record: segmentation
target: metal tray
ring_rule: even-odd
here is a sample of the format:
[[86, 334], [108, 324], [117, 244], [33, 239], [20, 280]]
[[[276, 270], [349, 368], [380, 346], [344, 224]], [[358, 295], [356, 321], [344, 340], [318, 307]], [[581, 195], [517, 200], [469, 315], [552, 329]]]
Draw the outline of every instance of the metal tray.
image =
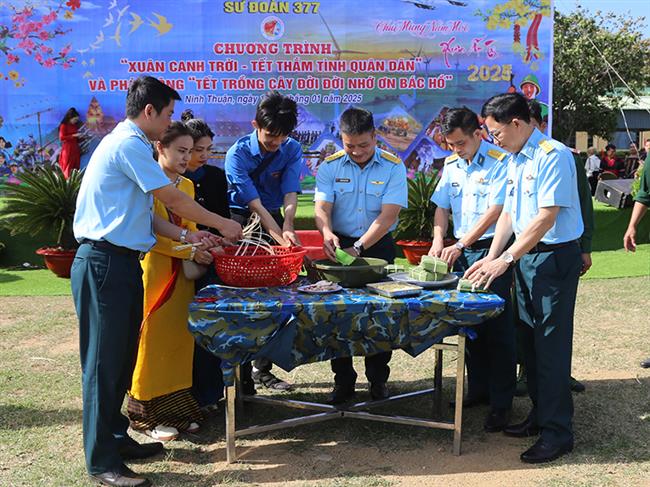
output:
[[367, 288], [376, 293], [380, 295], [392, 298], [401, 297], [411, 296], [420, 294], [424, 287], [408, 283], [401, 283], [404, 285], [409, 287], [408, 289], [392, 290], [388, 289], [384, 289], [384, 286], [388, 284], [394, 284], [391, 282], [382, 282], [378, 283], [371, 283], [366, 285]]
[[450, 273], [446, 274], [442, 280], [436, 281], [417, 281], [410, 278], [408, 272], [399, 273], [390, 274], [386, 277], [395, 281], [408, 283], [423, 287], [423, 288], [432, 289], [450, 287], [456, 284], [459, 279], [457, 275]]

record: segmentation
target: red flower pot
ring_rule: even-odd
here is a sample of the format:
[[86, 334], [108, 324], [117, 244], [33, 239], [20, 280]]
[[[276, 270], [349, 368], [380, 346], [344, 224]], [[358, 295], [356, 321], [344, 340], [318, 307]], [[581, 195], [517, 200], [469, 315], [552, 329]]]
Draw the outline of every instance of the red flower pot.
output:
[[77, 250], [66, 250], [59, 247], [43, 247], [36, 250], [36, 253], [44, 257], [45, 265], [49, 269], [59, 277], [64, 278], [70, 278], [70, 270]]
[[405, 256], [410, 264], [414, 265], [418, 265], [422, 256], [427, 254], [432, 245], [432, 241], [406, 240], [401, 240], [396, 242], [402, 249]]

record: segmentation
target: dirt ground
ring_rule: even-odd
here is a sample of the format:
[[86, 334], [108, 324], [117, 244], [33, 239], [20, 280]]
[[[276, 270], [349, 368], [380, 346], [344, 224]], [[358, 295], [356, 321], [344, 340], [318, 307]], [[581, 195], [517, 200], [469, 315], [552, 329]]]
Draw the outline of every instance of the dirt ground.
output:
[[[373, 486], [650, 486], [650, 371], [639, 368], [639, 361], [650, 354], [650, 323], [647, 312], [648, 278], [584, 281], [579, 289], [574, 346], [574, 376], [584, 382], [588, 391], [575, 395], [576, 450], [555, 463], [534, 467], [520, 462], [519, 456], [533, 441], [484, 433], [481, 426], [488, 407], [465, 409], [462, 456], [452, 455], [452, 432], [345, 419], [299, 427], [237, 440], [241, 462], [229, 466], [225, 461], [223, 411], [216, 412], [204, 421], [200, 432], [167, 444], [164, 456], [130, 465], [134, 470], [147, 474], [156, 485]], [[79, 373], [75, 316], [69, 297], [55, 298], [0, 298], [0, 485], [86, 485], [81, 446]], [[429, 385], [433, 355], [429, 351], [414, 359], [399, 351], [392, 360], [391, 388], [395, 391], [406, 391]], [[332, 380], [328, 364], [312, 364], [281, 375], [298, 385], [294, 398], [323, 400]], [[239, 416], [241, 427], [287, 417], [283, 411], [252, 403]], [[425, 415], [431, 410], [430, 400], [422, 398], [389, 407], [392, 414]], [[450, 353], [445, 366], [445, 389], [448, 399], [453, 393], [454, 359]], [[524, 418], [529, 408], [528, 398], [516, 398], [512, 420]], [[360, 397], [365, 397], [365, 383], [360, 383]], [[150, 441], [147, 437], [134, 433], [138, 441]], [[356, 361], [357, 371], [363, 371], [363, 363]]]

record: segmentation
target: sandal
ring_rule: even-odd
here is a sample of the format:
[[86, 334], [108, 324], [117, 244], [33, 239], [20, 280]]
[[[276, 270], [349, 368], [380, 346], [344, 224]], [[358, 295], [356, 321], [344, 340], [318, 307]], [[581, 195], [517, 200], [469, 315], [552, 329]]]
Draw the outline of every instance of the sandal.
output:
[[151, 430], [145, 430], [144, 433], [148, 436], [159, 441], [170, 441], [174, 440], [179, 436], [179, 432], [176, 428], [162, 425], [158, 425]]

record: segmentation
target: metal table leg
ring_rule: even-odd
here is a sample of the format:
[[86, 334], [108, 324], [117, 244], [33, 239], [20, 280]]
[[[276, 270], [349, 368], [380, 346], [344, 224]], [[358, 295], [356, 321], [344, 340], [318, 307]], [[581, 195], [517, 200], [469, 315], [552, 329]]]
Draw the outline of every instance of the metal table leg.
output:
[[464, 392], [465, 355], [465, 336], [461, 334], [462, 335], [458, 335], [457, 356], [456, 385], [456, 397], [454, 423], [454, 428], [453, 451], [454, 455], [460, 455], [461, 453], [462, 416], [462, 411]]
[[226, 424], [226, 445], [227, 463], [233, 463], [237, 461], [236, 452], [236, 410], [235, 403], [237, 394], [236, 391], [237, 387], [233, 385], [226, 388], [225, 392], [226, 394], [226, 410], [225, 414]]
[[442, 416], [442, 383], [443, 361], [443, 350], [439, 348], [435, 348], [434, 382], [433, 405], [433, 418]]
[[241, 367], [240, 365], [236, 365], [234, 370], [235, 376], [236, 400], [236, 406], [241, 410], [243, 406], [244, 402], [244, 395], [242, 386]]

